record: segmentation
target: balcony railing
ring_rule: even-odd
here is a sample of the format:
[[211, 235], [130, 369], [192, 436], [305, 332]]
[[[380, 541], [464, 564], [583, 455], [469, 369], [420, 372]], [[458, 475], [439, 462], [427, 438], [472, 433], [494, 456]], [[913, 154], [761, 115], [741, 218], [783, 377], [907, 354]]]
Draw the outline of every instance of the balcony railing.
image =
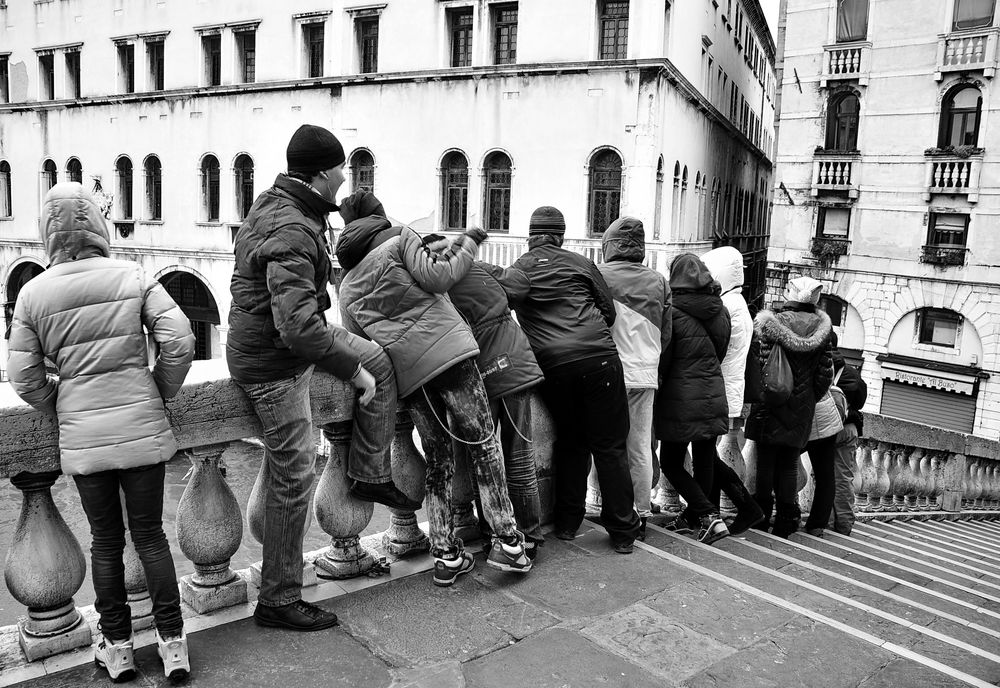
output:
[[818, 196], [821, 191], [843, 192], [853, 199], [858, 197], [859, 188], [857, 168], [860, 158], [858, 154], [837, 154], [817, 153], [814, 158], [811, 191], [812, 196]]
[[980, 178], [983, 156], [981, 153], [969, 157], [938, 155], [928, 156], [926, 163], [926, 191], [924, 195], [924, 200], [930, 200], [932, 194], [958, 194], [967, 195], [969, 203], [977, 203], [979, 195]]
[[1000, 27], [989, 27], [979, 29], [967, 30], [940, 35], [938, 43], [937, 68], [935, 75], [936, 81], [941, 81], [946, 73], [957, 72], [982, 71], [985, 77], [991, 78], [996, 74], [997, 60], [997, 45]]
[[854, 81], [863, 86], [868, 85], [871, 56], [871, 43], [866, 41], [845, 43], [824, 46], [824, 63], [820, 86], [825, 87], [832, 81]]
[[961, 266], [965, 264], [967, 249], [964, 247], [923, 245], [921, 251], [920, 262], [925, 263], [943, 266]]

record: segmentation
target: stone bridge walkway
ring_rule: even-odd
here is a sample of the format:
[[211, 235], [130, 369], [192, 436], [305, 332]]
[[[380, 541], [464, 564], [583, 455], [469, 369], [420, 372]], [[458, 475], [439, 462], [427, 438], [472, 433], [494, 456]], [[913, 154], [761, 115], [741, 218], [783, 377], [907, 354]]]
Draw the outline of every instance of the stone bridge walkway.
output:
[[[632, 557], [613, 554], [603, 533], [587, 525], [572, 544], [552, 538], [540, 554], [537, 568], [525, 578], [493, 572], [478, 555], [476, 570], [447, 590], [432, 586], [427, 558], [393, 564], [392, 577], [328, 584], [310, 590], [309, 597], [338, 612], [342, 625], [328, 632], [300, 634], [257, 628], [247, 616], [252, 604], [224, 612], [223, 624], [190, 633], [194, 687], [237, 686], [333, 686], [458, 688], [462, 687], [667, 686], [937, 688], [997, 685], [1000, 680], [1000, 522], [994, 521], [860, 523], [851, 539], [829, 533], [823, 540], [800, 534], [786, 542], [758, 532], [706, 546], [654, 527]], [[17, 684], [34, 687], [101, 685], [107, 681], [88, 661], [89, 653], [76, 653], [48, 660], [49, 675]], [[136, 653], [141, 673], [134, 686], [166, 686], [152, 646]], [[0, 673], [0, 683], [9, 684], [27, 676], [17, 669]]]

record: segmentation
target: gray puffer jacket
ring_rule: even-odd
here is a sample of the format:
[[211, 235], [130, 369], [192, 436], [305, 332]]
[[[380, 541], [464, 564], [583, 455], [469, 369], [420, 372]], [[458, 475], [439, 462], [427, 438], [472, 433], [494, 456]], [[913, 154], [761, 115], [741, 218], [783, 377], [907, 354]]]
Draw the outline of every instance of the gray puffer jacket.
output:
[[[37, 409], [57, 413], [62, 472], [71, 475], [150, 465], [169, 460], [178, 448], [165, 412], [164, 401], [178, 393], [193, 358], [194, 338], [187, 318], [158, 282], [146, 276], [135, 262], [110, 259], [106, 222], [89, 194], [77, 183], [63, 183], [49, 191], [43, 207], [42, 234], [52, 266], [23, 287], [16, 304], [10, 339], [9, 376], [17, 395]], [[160, 346], [156, 362], [150, 371], [144, 325]], [[46, 374], [45, 358], [54, 363], [59, 377]]]

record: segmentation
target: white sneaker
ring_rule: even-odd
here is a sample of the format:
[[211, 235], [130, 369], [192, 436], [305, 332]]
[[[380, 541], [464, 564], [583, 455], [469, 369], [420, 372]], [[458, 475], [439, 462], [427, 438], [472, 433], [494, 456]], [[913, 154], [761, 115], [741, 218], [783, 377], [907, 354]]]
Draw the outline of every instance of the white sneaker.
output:
[[106, 670], [112, 682], [117, 683], [131, 680], [135, 678], [135, 666], [133, 652], [133, 637], [118, 643], [112, 643], [102, 635], [95, 647], [95, 665]]
[[190, 667], [186, 634], [182, 629], [181, 636], [170, 636], [166, 638], [161, 638], [158, 629], [155, 633], [158, 649], [158, 654], [162, 662], [165, 676], [173, 682], [178, 682], [186, 679], [190, 671]]

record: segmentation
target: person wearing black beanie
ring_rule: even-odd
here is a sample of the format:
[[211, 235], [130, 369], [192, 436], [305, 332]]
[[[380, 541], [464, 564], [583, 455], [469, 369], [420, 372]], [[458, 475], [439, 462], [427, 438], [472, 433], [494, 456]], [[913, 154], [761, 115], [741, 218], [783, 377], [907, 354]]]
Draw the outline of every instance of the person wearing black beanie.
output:
[[344, 167], [346, 156], [342, 145], [333, 133], [322, 127], [316, 125], [304, 124], [295, 131], [286, 147], [286, 156], [288, 177], [306, 183], [325, 200], [336, 206], [336, 194], [345, 180]]

